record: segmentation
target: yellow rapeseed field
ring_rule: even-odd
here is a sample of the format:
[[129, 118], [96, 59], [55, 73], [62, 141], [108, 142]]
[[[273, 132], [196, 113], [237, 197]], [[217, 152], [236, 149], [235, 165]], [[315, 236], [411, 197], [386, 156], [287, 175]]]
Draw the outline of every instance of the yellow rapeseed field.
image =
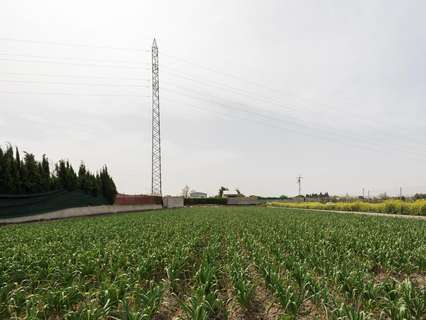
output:
[[271, 205], [276, 206], [294, 208], [316, 209], [327, 210], [349, 211], [368, 212], [386, 213], [393, 214], [422, 215], [426, 215], [426, 200], [407, 201], [397, 200], [387, 200], [377, 203], [372, 203], [360, 201], [346, 202], [336, 202], [334, 203], [330, 202], [326, 203], [316, 202], [272, 202]]

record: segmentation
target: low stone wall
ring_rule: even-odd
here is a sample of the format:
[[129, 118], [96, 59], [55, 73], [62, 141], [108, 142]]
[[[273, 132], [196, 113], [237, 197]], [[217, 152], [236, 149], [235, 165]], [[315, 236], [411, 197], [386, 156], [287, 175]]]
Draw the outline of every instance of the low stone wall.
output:
[[184, 198], [182, 197], [177, 197], [167, 196], [163, 198], [163, 204], [164, 208], [180, 208], [184, 207]]
[[244, 197], [240, 197], [242, 198], [228, 198], [227, 201], [227, 205], [256, 205], [264, 203], [265, 202], [256, 198]]
[[152, 210], [160, 209], [163, 207], [160, 205], [104, 205], [102, 206], [95, 206], [85, 207], [71, 208], [47, 213], [13, 218], [4, 219], [0, 219], [0, 224], [9, 224], [39, 221], [51, 220], [75, 217], [99, 215], [113, 213], [117, 213], [134, 212]]

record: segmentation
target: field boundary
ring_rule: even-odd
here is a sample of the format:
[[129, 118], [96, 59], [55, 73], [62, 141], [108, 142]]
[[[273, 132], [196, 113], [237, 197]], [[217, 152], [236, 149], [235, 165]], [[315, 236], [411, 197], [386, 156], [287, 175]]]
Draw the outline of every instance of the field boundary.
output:
[[397, 218], [401, 218], [419, 220], [426, 221], [426, 216], [406, 215], [397, 214], [383, 213], [368, 212], [352, 211], [326, 210], [328, 209], [312, 209], [302, 208], [282, 207], [269, 205], [266, 207], [270, 208], [279, 209], [294, 210], [313, 211], [322, 212], [326, 212], [348, 214], [354, 214], [370, 216], [382, 217]]
[[162, 205], [153, 205], [105, 205], [97, 206], [81, 207], [71, 208], [40, 214], [11, 218], [0, 219], [0, 225], [15, 224], [30, 222], [43, 221], [63, 219], [68, 218], [81, 217], [120, 213], [135, 212], [162, 209]]

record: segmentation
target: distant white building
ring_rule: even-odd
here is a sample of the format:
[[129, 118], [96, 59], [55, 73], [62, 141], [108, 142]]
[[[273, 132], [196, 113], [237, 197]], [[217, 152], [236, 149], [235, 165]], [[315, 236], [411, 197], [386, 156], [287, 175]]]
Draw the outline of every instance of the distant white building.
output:
[[190, 194], [190, 198], [207, 198], [207, 193], [199, 192], [195, 191], [191, 191]]
[[223, 198], [237, 198], [242, 197], [244, 196], [237, 193], [224, 193], [223, 196]]

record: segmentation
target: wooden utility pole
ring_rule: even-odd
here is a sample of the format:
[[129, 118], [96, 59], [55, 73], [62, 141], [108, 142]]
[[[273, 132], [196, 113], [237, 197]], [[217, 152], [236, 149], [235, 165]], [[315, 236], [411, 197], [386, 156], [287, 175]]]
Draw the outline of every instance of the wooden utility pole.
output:
[[301, 193], [301, 185], [303, 177], [300, 175], [297, 177], [298, 189], [298, 194], [300, 197]]

